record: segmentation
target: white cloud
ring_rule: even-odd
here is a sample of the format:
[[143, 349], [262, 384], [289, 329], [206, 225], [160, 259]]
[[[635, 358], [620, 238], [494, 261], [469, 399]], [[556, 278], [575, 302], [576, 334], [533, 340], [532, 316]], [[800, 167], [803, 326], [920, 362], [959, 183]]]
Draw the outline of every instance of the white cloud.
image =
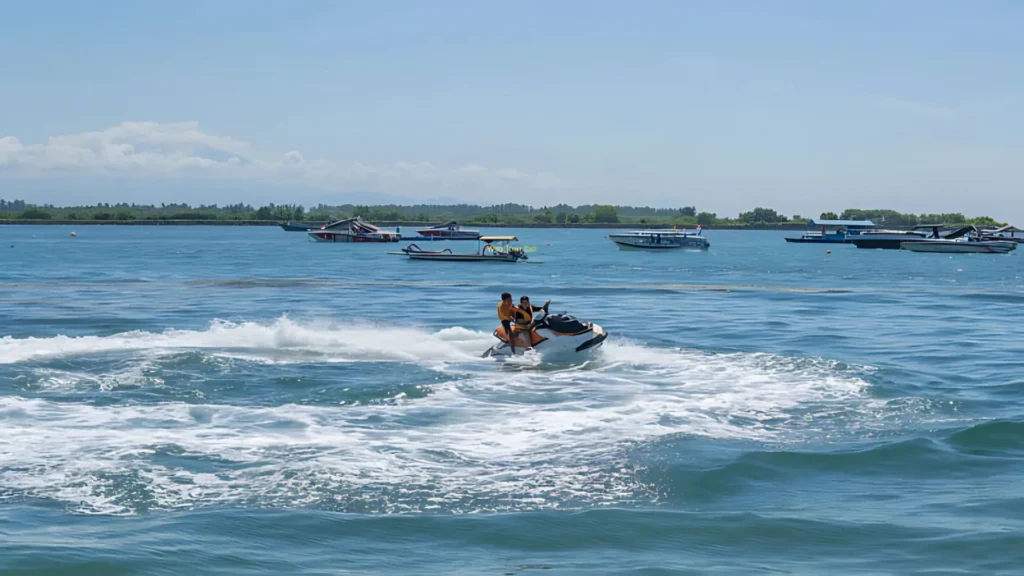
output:
[[491, 169], [473, 163], [451, 170], [430, 163], [399, 161], [389, 165], [373, 166], [354, 161], [339, 164], [325, 159], [306, 159], [299, 151], [291, 150], [277, 158], [261, 153], [244, 141], [202, 132], [196, 122], [163, 123], [151, 122], [124, 122], [104, 130], [50, 137], [45, 144], [24, 144], [14, 136], [0, 137], [0, 172], [34, 175], [60, 174], [111, 175], [180, 175], [279, 181], [297, 180], [331, 189], [340, 187], [372, 185], [382, 191], [408, 191], [426, 188], [425, 193], [469, 191], [476, 188], [516, 190], [547, 189], [567, 186], [563, 180], [549, 173], [530, 173], [511, 168]]
[[165, 173], [194, 169], [213, 169], [223, 166], [238, 166], [251, 154], [246, 143], [229, 138], [209, 135], [199, 131], [196, 122], [173, 123], [125, 122], [105, 130], [50, 137], [45, 144], [22, 144], [18, 138], [9, 136], [0, 140], [0, 168], [17, 168], [40, 172], [54, 171], [111, 172], [139, 171]]

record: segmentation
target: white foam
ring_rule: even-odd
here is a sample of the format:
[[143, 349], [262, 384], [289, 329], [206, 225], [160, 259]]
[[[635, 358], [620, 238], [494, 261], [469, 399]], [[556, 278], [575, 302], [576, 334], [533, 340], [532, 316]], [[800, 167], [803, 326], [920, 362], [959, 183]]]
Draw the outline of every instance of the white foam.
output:
[[[300, 349], [347, 361], [378, 359], [434, 365], [437, 356], [456, 360], [437, 369], [458, 372], [459, 380], [431, 386], [431, 393], [417, 399], [398, 395], [387, 403], [349, 406], [285, 405], [262, 407], [174, 402], [140, 405], [94, 405], [12, 397], [1, 397], [0, 489], [63, 500], [84, 512], [133, 513], [139, 505], [131, 494], [148, 493], [148, 507], [169, 508], [216, 504], [349, 506], [357, 500], [380, 512], [422, 511], [438, 506], [454, 512], [545, 508], [626, 502], [644, 491], [625, 462], [628, 447], [673, 435], [778, 442], [802, 440], [836, 426], [835, 413], [858, 413], [866, 427], [885, 404], [866, 395], [867, 384], [855, 373], [827, 361], [752, 354], [713, 354], [609, 342], [583, 366], [507, 365], [477, 358], [488, 336], [456, 327], [435, 333], [412, 329], [305, 327], [283, 319], [271, 325], [216, 323], [206, 332], [131, 333], [102, 338], [44, 339], [38, 341], [49, 355], [125, 349], [160, 351], [197, 348], [221, 353], [231, 346], [265, 358], [269, 352]], [[7, 345], [5, 360], [34, 357], [21, 344]], [[161, 456], [170, 446], [178, 457]]]
[[250, 322], [235, 323], [221, 320], [214, 320], [208, 329], [200, 331], [171, 329], [159, 333], [135, 331], [106, 336], [23, 338], [3, 337], [0, 341], [0, 364], [12, 364], [25, 361], [116, 352], [149, 351], [156, 353], [174, 353], [191, 350], [218, 350], [221, 354], [268, 361], [309, 361], [309, 353], [324, 361], [385, 361], [430, 362], [474, 359], [489, 346], [490, 335], [453, 327], [436, 333], [410, 328], [393, 328], [364, 325], [339, 326], [331, 323], [300, 324], [283, 317], [269, 324]]
[[164, 379], [151, 373], [159, 368], [151, 358], [134, 359], [121, 368], [100, 374], [95, 374], [81, 370], [64, 370], [49, 368], [36, 368], [31, 371], [35, 377], [33, 384], [40, 389], [45, 390], [72, 389], [84, 384], [106, 391], [128, 388], [138, 388], [164, 384]]

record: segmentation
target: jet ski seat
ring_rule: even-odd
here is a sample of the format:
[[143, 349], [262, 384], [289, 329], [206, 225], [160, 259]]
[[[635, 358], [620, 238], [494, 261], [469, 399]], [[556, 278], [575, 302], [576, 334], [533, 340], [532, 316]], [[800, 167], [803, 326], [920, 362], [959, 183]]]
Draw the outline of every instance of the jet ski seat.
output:
[[558, 333], [572, 335], [579, 334], [591, 329], [591, 324], [585, 323], [570, 315], [566, 314], [557, 314], [545, 317], [542, 324], [548, 328]]

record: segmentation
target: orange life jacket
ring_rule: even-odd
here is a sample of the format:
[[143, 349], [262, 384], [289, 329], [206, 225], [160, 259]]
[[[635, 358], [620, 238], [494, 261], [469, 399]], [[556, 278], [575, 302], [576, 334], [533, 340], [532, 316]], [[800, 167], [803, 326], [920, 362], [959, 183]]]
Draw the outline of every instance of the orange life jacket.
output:
[[532, 307], [528, 304], [527, 307], [516, 307], [515, 312], [515, 322], [517, 326], [528, 326], [532, 321]]
[[500, 301], [497, 308], [499, 321], [511, 321], [514, 319], [517, 308], [511, 303], [506, 304], [504, 301]]

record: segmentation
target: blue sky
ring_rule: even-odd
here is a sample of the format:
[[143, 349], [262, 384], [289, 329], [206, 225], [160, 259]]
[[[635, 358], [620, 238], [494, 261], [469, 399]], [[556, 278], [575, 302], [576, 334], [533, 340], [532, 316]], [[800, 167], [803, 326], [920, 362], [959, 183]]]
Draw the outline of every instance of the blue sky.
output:
[[758, 204], [805, 215], [848, 207], [886, 207], [910, 211], [959, 211], [1024, 221], [1024, 4], [1017, 2], [864, 1], [845, 3], [781, 1], [561, 2], [220, 2], [6, 2], [0, 22], [0, 196], [38, 201], [341, 202], [352, 194], [383, 193], [407, 199], [454, 198], [483, 202], [521, 201], [532, 204], [604, 202], [666, 206], [691, 205], [729, 216]]

